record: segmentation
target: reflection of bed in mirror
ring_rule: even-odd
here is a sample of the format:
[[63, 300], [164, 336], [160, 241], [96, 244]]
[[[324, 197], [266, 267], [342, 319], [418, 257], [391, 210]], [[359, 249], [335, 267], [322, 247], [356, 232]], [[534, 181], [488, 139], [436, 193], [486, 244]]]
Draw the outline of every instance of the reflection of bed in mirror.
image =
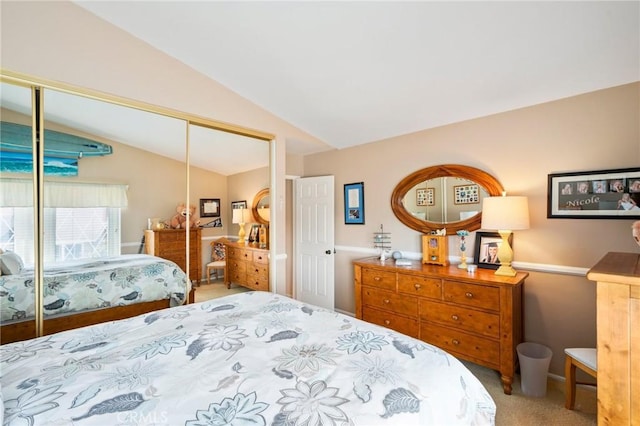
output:
[[[75, 176], [52, 176], [44, 170], [44, 194], [60, 182], [67, 184], [106, 184], [127, 186], [127, 204], [109, 207], [104, 234], [96, 225], [95, 217], [88, 223], [82, 223], [91, 235], [107, 236], [109, 248], [98, 256], [109, 256], [136, 252], [149, 218], [168, 219], [175, 211], [175, 204], [191, 197], [190, 201], [226, 193], [229, 188], [227, 176], [269, 166], [269, 143], [273, 135], [132, 100], [105, 94], [88, 89], [46, 82], [44, 89], [38, 79], [2, 70], [0, 87], [0, 104], [3, 121], [33, 127], [44, 125], [44, 143], [38, 145], [44, 154], [52, 150], [50, 131], [62, 132], [72, 137], [80, 137], [111, 146], [110, 154], [99, 157], [78, 156]], [[17, 217], [25, 224], [19, 244], [15, 242], [16, 230], [12, 228], [0, 235], [0, 248], [18, 251], [31, 258], [28, 263], [37, 263], [42, 258], [45, 263], [43, 274], [47, 277], [49, 266], [61, 260], [52, 257], [78, 241], [56, 241], [59, 228], [77, 228], [68, 224], [59, 227], [47, 217], [38, 219], [38, 226], [47, 232], [39, 232], [33, 228], [34, 218], [26, 219], [18, 209], [28, 209], [35, 216], [36, 197], [45, 209], [45, 215], [57, 214], [56, 208], [92, 207], [48, 204], [46, 197], [32, 196], [35, 191], [24, 191], [30, 203], [0, 206], [0, 213]], [[142, 301], [133, 305], [119, 306], [95, 311], [44, 317], [44, 333], [121, 318], [170, 306], [169, 299], [158, 301]], [[19, 172], [2, 170], [2, 178], [33, 180], [37, 170], [32, 166]], [[34, 332], [36, 320], [12, 323], [20, 337]], [[41, 98], [39, 115], [44, 121], [33, 120], [37, 108], [32, 99], [31, 87], [40, 87]], [[40, 276], [32, 276], [32, 285], [38, 286], [44, 295], [46, 285]], [[204, 236], [214, 235], [219, 229], [202, 229]], [[8, 341], [8, 329], [3, 326], [2, 342]], [[239, 158], [237, 152], [243, 153], [241, 162], [229, 161], [229, 157]], [[5, 194], [5, 181], [0, 179], [0, 195]], [[190, 269], [197, 269], [201, 262], [191, 261]], [[191, 251], [200, 243], [190, 239]], [[202, 270], [194, 274], [194, 281], [201, 278]], [[91, 240], [82, 243], [94, 246], [98, 246]], [[0, 145], [0, 156], [6, 151]], [[50, 303], [47, 299], [40, 307]], [[81, 258], [74, 253], [71, 258]]]
[[[185, 295], [189, 294], [189, 301], [193, 302], [191, 286], [185, 274], [175, 263], [158, 257], [146, 255], [124, 255], [68, 262], [45, 268], [43, 294], [44, 334], [48, 334], [108, 320], [124, 318], [162, 308], [179, 305], [185, 303]], [[7, 269], [3, 267], [3, 273], [0, 277], [1, 343], [5, 343], [35, 337], [35, 316], [34, 269], [16, 270], [14, 274], [6, 275]]]

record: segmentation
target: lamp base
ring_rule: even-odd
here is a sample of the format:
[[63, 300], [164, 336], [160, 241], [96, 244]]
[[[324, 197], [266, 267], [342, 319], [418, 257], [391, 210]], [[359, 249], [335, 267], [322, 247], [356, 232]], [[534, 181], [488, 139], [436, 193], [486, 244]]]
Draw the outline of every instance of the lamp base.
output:
[[510, 246], [509, 241], [509, 237], [512, 231], [506, 230], [498, 230], [499, 233], [502, 239], [502, 243], [500, 244], [497, 255], [500, 262], [500, 267], [496, 270], [495, 275], [512, 277], [516, 275], [517, 272], [511, 267], [511, 263], [513, 259], [513, 252]]
[[517, 272], [515, 269], [514, 269], [509, 265], [502, 265], [496, 270], [495, 275], [503, 276], [507, 276], [511, 277], [516, 276]]
[[246, 237], [245, 229], [245, 225], [244, 223], [240, 223], [239, 226], [238, 239], [239, 237], [238, 243], [240, 244], [244, 244], [245, 242], [245, 235]]

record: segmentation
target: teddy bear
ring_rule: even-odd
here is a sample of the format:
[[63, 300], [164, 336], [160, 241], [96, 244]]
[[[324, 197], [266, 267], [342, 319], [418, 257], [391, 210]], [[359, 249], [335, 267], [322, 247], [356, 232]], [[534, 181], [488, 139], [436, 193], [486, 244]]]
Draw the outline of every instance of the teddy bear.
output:
[[[173, 229], [183, 229], [188, 227], [193, 228], [198, 227], [200, 222], [196, 214], [196, 209], [194, 205], [190, 205], [188, 211], [185, 203], [181, 203], [177, 205], [176, 210], [177, 214], [174, 215], [170, 222], [167, 223], [168, 226]], [[189, 212], [189, 222], [187, 225], [187, 212]]]

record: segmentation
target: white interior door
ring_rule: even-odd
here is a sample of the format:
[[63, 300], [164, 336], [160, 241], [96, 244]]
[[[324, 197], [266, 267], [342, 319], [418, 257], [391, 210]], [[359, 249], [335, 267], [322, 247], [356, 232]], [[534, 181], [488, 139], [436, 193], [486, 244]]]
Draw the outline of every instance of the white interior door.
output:
[[295, 202], [295, 229], [294, 233], [295, 249], [295, 296], [297, 300], [329, 309], [334, 309], [334, 203], [334, 176], [322, 176], [296, 179]]

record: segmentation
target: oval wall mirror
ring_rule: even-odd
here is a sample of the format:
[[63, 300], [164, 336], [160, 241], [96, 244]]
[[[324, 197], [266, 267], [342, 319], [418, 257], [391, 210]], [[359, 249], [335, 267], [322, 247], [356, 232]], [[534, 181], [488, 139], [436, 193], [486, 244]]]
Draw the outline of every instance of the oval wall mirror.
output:
[[439, 229], [446, 228], [447, 235], [453, 235], [459, 230], [473, 231], [479, 229], [481, 224], [481, 213], [482, 201], [484, 197], [501, 195], [504, 190], [501, 184], [491, 175], [477, 168], [461, 165], [438, 165], [419, 170], [404, 178], [395, 188], [392, 194], [391, 203], [392, 210], [397, 218], [405, 225], [419, 232], [426, 233]]
[[252, 206], [252, 213], [255, 219], [258, 223], [268, 225], [270, 221], [270, 197], [269, 188], [266, 188], [259, 191], [254, 198]]

